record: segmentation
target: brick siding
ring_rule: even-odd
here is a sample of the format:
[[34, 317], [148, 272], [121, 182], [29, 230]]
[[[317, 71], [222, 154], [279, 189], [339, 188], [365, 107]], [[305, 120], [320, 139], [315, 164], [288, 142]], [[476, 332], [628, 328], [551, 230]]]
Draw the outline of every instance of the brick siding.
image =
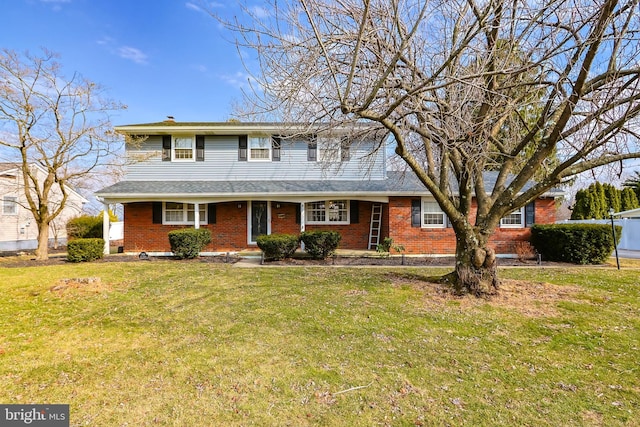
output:
[[[403, 245], [407, 254], [453, 254], [455, 250], [455, 235], [452, 228], [424, 228], [411, 226], [411, 197], [389, 197], [389, 204], [383, 204], [381, 239], [389, 235], [395, 243]], [[152, 203], [148, 202], [124, 204], [124, 251], [129, 252], [170, 252], [167, 233], [172, 230], [189, 227], [185, 225], [165, 225], [152, 223]], [[247, 244], [247, 210], [248, 202], [224, 202], [216, 205], [216, 223], [201, 226], [211, 230], [213, 240], [204, 251], [219, 252], [235, 251], [257, 248]], [[359, 215], [358, 222], [347, 225], [320, 225], [306, 224], [306, 230], [335, 230], [342, 234], [341, 249], [365, 250], [368, 245], [372, 202], [359, 201]], [[296, 222], [297, 203], [271, 202], [271, 233], [299, 234], [300, 224]], [[489, 243], [499, 253], [514, 254], [517, 243], [529, 241], [530, 228], [498, 228]], [[555, 223], [555, 200], [549, 199], [536, 199], [535, 210], [536, 223]]]

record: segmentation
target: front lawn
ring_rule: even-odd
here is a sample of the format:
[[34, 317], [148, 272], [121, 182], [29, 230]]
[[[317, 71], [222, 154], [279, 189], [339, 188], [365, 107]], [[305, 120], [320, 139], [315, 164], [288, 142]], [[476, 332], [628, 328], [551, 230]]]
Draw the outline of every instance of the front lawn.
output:
[[69, 403], [72, 425], [110, 426], [307, 425], [538, 425], [638, 425], [640, 414], [640, 275], [638, 270], [601, 268], [529, 268], [501, 270], [501, 277], [507, 279], [501, 295], [491, 301], [453, 297], [427, 279], [447, 269], [292, 267], [239, 268], [223, 264], [170, 261], [140, 261], [0, 269], [0, 403]]

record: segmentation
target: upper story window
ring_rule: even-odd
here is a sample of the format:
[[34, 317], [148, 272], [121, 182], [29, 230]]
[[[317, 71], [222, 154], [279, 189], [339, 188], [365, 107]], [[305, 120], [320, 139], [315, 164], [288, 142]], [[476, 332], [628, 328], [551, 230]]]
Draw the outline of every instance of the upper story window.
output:
[[524, 212], [525, 208], [523, 207], [516, 210], [502, 218], [500, 222], [500, 226], [504, 228], [521, 228], [525, 226], [525, 217]]
[[3, 199], [3, 213], [6, 215], [16, 215], [17, 213], [17, 197], [9, 196], [4, 196]]
[[[309, 150], [314, 150], [314, 153], [308, 155], [308, 161], [314, 161], [319, 160], [319, 161], [331, 163], [349, 161], [350, 159], [350, 146], [348, 138], [344, 137], [340, 138], [330, 137], [320, 137], [309, 145]], [[318, 156], [317, 151], [319, 147], [320, 155]]]
[[199, 135], [195, 136], [191, 135], [164, 135], [162, 142], [163, 147], [162, 158], [163, 161], [204, 161], [204, 136]]
[[349, 224], [349, 200], [326, 200], [328, 201], [323, 201], [307, 203], [305, 207], [306, 215], [306, 223], [311, 224]]
[[442, 228], [446, 227], [446, 216], [436, 201], [429, 199], [422, 199], [421, 226], [427, 228]]
[[[195, 205], [193, 204], [173, 202], [165, 202], [163, 212], [163, 224], [195, 224]], [[207, 224], [207, 204], [199, 204], [199, 224]]]
[[281, 155], [281, 138], [273, 136], [254, 136], [240, 135], [238, 141], [238, 161], [280, 161]]
[[195, 157], [195, 145], [193, 137], [175, 136], [173, 138], [173, 160], [193, 160]]
[[249, 139], [249, 160], [256, 161], [269, 161], [271, 158], [271, 138], [266, 136], [250, 136]]

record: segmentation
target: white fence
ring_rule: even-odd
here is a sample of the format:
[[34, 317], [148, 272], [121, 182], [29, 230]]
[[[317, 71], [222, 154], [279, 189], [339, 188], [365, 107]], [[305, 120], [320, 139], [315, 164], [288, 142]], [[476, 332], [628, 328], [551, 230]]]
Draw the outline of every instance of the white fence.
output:
[[[619, 242], [618, 243], [618, 249], [625, 250], [640, 250], [640, 218], [623, 218], [621, 219], [614, 219], [614, 224], [622, 226], [622, 234]], [[612, 220], [570, 220], [558, 221], [559, 224], [576, 223], [607, 224], [610, 226]]]
[[109, 240], [112, 241], [117, 240], [121, 240], [123, 239], [124, 231], [124, 222], [120, 221], [122, 222], [111, 222], [110, 224], [109, 235]]

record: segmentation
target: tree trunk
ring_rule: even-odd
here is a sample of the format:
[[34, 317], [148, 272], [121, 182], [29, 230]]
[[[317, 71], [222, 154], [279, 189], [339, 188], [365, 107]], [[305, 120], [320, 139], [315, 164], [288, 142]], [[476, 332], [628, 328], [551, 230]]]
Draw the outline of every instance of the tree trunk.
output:
[[443, 281], [452, 285], [457, 294], [470, 294], [480, 297], [484, 297], [496, 294], [498, 290], [500, 282], [497, 275], [497, 267], [495, 251], [487, 246], [488, 237], [479, 236], [472, 230], [466, 230], [463, 232], [456, 232], [456, 263], [455, 270], [443, 277]]
[[36, 260], [48, 260], [48, 252], [49, 230], [49, 223], [38, 223], [38, 246], [35, 252]]

